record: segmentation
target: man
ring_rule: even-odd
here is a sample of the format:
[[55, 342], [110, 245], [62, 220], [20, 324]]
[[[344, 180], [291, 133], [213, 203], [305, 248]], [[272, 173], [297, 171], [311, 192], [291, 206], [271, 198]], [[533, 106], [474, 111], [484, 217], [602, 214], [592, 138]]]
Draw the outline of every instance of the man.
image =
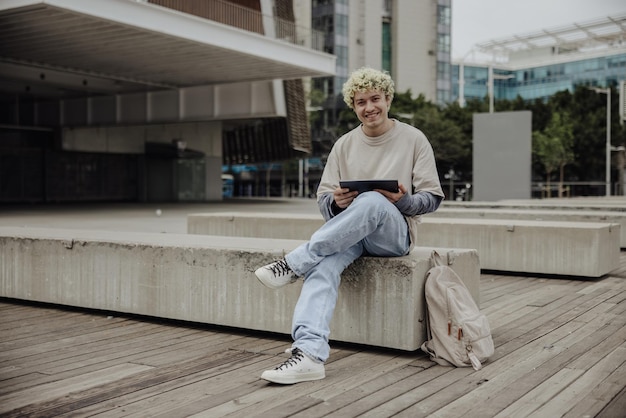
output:
[[[416, 227], [419, 222], [419, 215], [435, 211], [443, 198], [432, 148], [424, 134], [416, 128], [387, 117], [394, 94], [394, 83], [388, 74], [369, 68], [362, 68], [352, 73], [343, 87], [344, 102], [356, 113], [361, 125], [341, 137], [330, 152], [317, 192], [318, 205], [326, 223], [314, 233], [309, 241], [290, 252], [282, 259], [256, 270], [255, 274], [264, 285], [277, 290], [303, 276], [304, 282], [293, 316], [292, 333], [293, 340], [290, 358], [273, 370], [264, 371], [261, 378], [275, 383], [288, 384], [325, 378], [324, 363], [330, 355], [329, 337], [331, 320], [336, 303], [341, 272], [361, 255], [391, 257], [407, 255], [416, 241]], [[398, 192], [379, 190], [360, 193], [339, 187], [340, 180], [356, 180], [362, 179], [397, 179], [399, 184]]]

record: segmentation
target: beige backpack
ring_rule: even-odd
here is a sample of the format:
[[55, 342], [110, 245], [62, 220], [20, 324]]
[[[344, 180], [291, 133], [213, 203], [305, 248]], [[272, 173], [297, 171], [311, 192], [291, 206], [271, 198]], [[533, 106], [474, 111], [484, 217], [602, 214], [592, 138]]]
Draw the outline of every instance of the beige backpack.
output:
[[428, 271], [425, 285], [427, 341], [422, 344], [421, 349], [430, 355], [431, 360], [443, 365], [453, 365], [459, 367], [472, 366], [475, 370], [479, 370], [484, 362], [494, 353], [494, 347], [489, 325], [487, 318], [479, 309], [465, 285], [453, 269], [444, 263], [437, 252], [433, 251], [431, 257], [433, 267]]

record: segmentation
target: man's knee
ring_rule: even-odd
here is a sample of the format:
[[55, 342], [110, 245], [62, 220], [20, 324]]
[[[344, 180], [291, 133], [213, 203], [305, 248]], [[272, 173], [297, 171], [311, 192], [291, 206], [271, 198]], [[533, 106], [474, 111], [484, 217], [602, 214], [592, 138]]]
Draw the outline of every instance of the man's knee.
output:
[[359, 207], [360, 206], [366, 207], [368, 210], [375, 211], [387, 210], [395, 207], [385, 196], [378, 192], [371, 191], [360, 194], [357, 198], [353, 203], [358, 203]]

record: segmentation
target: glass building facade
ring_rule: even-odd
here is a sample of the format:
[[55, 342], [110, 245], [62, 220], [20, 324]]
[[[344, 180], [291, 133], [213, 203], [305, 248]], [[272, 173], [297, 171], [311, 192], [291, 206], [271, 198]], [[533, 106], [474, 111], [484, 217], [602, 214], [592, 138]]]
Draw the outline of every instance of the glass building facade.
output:
[[325, 38], [323, 51], [332, 54], [336, 56], [336, 76], [332, 77], [318, 78], [313, 80], [313, 87], [323, 92], [326, 97], [332, 97], [340, 93], [341, 89], [349, 74], [349, 59], [348, 55], [349, 43], [349, 38], [348, 15], [349, 9], [348, 0], [312, 0], [312, 28], [325, 33]]
[[[626, 51], [624, 53], [606, 56], [575, 59], [569, 62], [563, 62], [546, 65], [530, 65], [508, 69], [496, 65], [493, 67], [494, 77], [493, 84], [494, 100], [514, 100], [518, 96], [527, 101], [538, 99], [546, 100], [557, 92], [565, 90], [573, 91], [578, 85], [600, 87], [615, 86], [619, 85], [619, 81], [626, 79]], [[464, 100], [484, 99], [488, 94], [489, 65], [465, 64], [462, 68], [464, 84]], [[452, 68], [453, 91], [452, 96], [452, 101], [458, 101], [460, 97], [461, 65], [456, 63]]]
[[445, 103], [451, 101], [451, 9], [450, 0], [439, 0], [437, 7], [437, 99], [437, 103]]

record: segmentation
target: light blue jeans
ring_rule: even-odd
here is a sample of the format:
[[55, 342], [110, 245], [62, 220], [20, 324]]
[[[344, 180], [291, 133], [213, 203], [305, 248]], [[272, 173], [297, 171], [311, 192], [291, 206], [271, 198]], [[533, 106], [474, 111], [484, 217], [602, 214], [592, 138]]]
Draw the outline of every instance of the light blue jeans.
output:
[[330, 325], [336, 303], [341, 272], [361, 255], [382, 256], [389, 257], [406, 255], [409, 250], [409, 235], [407, 222], [397, 208], [381, 194], [377, 192], [367, 192], [359, 195], [346, 210], [328, 221], [312, 235], [310, 241], [301, 245], [285, 256], [286, 261], [294, 272], [304, 278], [304, 283], [294, 311], [292, 327], [293, 348], [298, 348], [311, 357], [323, 362], [328, 359], [330, 351], [329, 343]]

